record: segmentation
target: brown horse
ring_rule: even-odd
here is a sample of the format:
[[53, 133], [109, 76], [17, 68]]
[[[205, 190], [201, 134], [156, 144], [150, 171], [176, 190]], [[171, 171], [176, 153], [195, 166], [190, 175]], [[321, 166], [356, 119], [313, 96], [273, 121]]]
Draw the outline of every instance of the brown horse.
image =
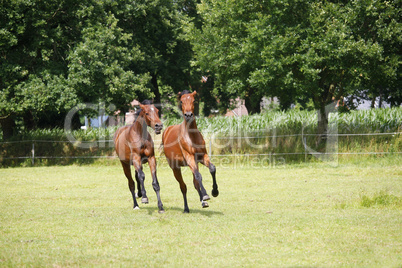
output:
[[212, 195], [216, 198], [219, 194], [215, 176], [216, 170], [215, 166], [211, 163], [206, 151], [205, 142], [202, 135], [197, 128], [197, 126], [194, 114], [194, 97], [196, 94], [196, 90], [192, 93], [185, 91], [183, 93], [179, 94], [184, 120], [182, 124], [170, 126], [164, 131], [162, 138], [164, 153], [177, 181], [179, 182], [184, 200], [184, 212], [189, 214], [189, 211], [186, 194], [187, 194], [187, 187], [182, 178], [181, 169], [182, 166], [189, 166], [193, 174], [193, 182], [195, 187], [199, 194], [201, 203], [203, 208], [209, 207], [206, 201], [210, 199], [202, 183], [202, 177], [198, 169], [198, 163], [201, 163], [207, 167], [208, 167], [213, 179], [213, 186]]
[[153, 180], [152, 184], [157, 196], [159, 212], [164, 213], [163, 205], [160, 198], [160, 187], [157, 179], [156, 170], [156, 161], [154, 153], [154, 144], [152, 139], [147, 130], [147, 126], [152, 127], [155, 131], [156, 134], [160, 134], [163, 127], [158, 115], [158, 109], [149, 101], [144, 101], [140, 106], [141, 109], [136, 113], [137, 117], [135, 121], [132, 125], [124, 126], [117, 130], [114, 137], [115, 149], [123, 167], [124, 173], [128, 180], [128, 185], [134, 201], [134, 209], [139, 209], [139, 208], [136, 198], [135, 187], [130, 168], [131, 163], [135, 169], [135, 176], [138, 188], [138, 197], [142, 197], [142, 203], [148, 203], [148, 200], [144, 184], [145, 175], [142, 169], [142, 164], [148, 162], [151, 172]]

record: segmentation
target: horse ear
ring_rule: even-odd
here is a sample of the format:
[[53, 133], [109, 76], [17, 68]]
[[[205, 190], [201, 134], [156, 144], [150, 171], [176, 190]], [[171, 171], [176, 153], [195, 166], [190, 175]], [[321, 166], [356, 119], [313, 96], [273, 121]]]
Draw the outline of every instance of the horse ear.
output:
[[145, 105], [141, 104], [139, 104], [140, 108], [144, 110], [145, 109]]
[[195, 91], [191, 94], [194, 96], [198, 93]]

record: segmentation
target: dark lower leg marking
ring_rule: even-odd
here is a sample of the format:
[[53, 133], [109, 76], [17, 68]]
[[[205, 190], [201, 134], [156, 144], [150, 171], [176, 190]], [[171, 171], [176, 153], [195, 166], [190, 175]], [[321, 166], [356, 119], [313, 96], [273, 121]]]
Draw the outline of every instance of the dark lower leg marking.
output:
[[214, 197], [217, 197], [219, 194], [218, 186], [216, 182], [216, 167], [211, 163], [210, 162], [209, 169], [212, 176], [213, 182], [212, 196]]
[[146, 192], [144, 185], [145, 176], [144, 172], [140, 169], [136, 172], [138, 172], [138, 179], [141, 184], [142, 202], [142, 203], [147, 204], [148, 204], [148, 200]]

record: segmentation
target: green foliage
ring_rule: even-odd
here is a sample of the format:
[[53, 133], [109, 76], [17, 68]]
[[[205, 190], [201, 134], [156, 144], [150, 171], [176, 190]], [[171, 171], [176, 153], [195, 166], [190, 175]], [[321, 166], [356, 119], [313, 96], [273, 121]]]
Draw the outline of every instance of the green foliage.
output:
[[52, 0], [40, 1], [11, 0], [3, 3], [0, 7], [0, 91], [0, 123], [3, 130], [3, 137], [8, 139], [16, 130], [16, 125], [23, 125], [21, 129], [30, 129], [43, 126], [48, 127], [50, 122], [55, 126], [60, 126], [62, 119], [71, 108], [80, 103], [105, 103], [105, 109], [127, 111], [132, 100], [155, 97], [157, 103], [161, 103], [159, 88], [168, 89], [165, 95], [188, 87], [191, 82], [192, 73], [189, 62], [192, 55], [192, 50], [181, 29], [183, 24], [190, 20], [186, 17], [195, 12], [182, 12], [186, 6], [194, 6], [192, 2], [184, 1], [147, 0], [134, 2], [130, 1], [56, 1]]
[[[197, 125], [206, 139], [208, 152], [213, 155], [226, 154], [288, 154], [285, 160], [298, 162], [307, 160], [305, 154], [304, 142], [314, 150], [319, 151], [325, 149], [316, 145], [317, 123], [317, 113], [312, 111], [295, 110], [287, 111], [269, 111], [263, 114], [239, 117], [227, 117], [197, 118]], [[37, 160], [35, 165], [44, 165], [89, 162], [83, 158], [90, 159], [94, 157], [112, 157], [114, 153], [113, 137], [117, 127], [91, 128], [87, 130], [75, 130], [70, 133], [74, 139], [72, 143], [68, 141], [65, 131], [59, 128], [49, 129], [40, 129], [24, 132], [10, 140], [16, 143], [0, 143], [0, 156], [5, 157], [30, 157], [33, 143], [37, 157], [61, 157], [61, 159], [47, 160]], [[334, 127], [334, 133], [345, 134], [337, 137], [337, 153], [362, 153], [373, 152], [398, 153], [402, 151], [402, 134], [386, 135], [352, 135], [371, 133], [402, 132], [402, 108], [389, 108], [387, 109], [362, 110], [330, 115], [330, 125]], [[183, 119], [169, 118], [162, 118], [165, 126], [183, 123]], [[3, 159], [1, 166], [17, 166], [21, 164], [21, 160], [9, 160]], [[159, 148], [161, 136], [154, 136], [155, 148]], [[78, 146], [87, 143], [91, 148], [83, 149]], [[153, 135], [153, 131], [149, 128], [149, 132]], [[26, 164], [30, 165], [30, 158]]]
[[[401, 44], [401, 26], [398, 1], [308, 1], [227, 1], [207, 0], [199, 4], [199, 11], [204, 23], [202, 29], [192, 29], [194, 33], [193, 40], [197, 63], [206, 73], [209, 69], [216, 77], [215, 95], [220, 99], [222, 105], [228, 107], [230, 99], [240, 96], [246, 100], [246, 105], [250, 112], [255, 112], [263, 96], [275, 96], [279, 97], [282, 108], [287, 108], [296, 101], [305, 103], [312, 98], [315, 109], [319, 109], [322, 117], [326, 119], [325, 106], [335, 99], [353, 95], [361, 96], [362, 91], [366, 90], [374, 97], [381, 93], [388, 99], [401, 97], [400, 90], [400, 54], [397, 49]], [[325, 133], [327, 126], [327, 120], [321, 120], [320, 133]]]
[[[251, 114], [260, 112], [260, 101], [263, 96], [277, 96], [283, 109], [296, 102], [305, 107], [312, 100], [315, 109], [320, 109], [321, 117], [326, 118], [325, 105], [343, 97], [372, 98], [379, 96], [397, 106], [402, 102], [400, 62], [401, 26], [398, 1], [332, 1], [310, 0], [219, 1], [215, 0], [195, 1], [142, 0], [138, 1], [66, 1], [43, 1], [9, 0], [0, 5], [0, 122], [6, 139], [17, 126], [22, 126], [18, 130], [59, 125], [67, 111], [79, 103], [105, 103], [108, 110], [118, 109], [125, 112], [133, 98], [144, 99], [153, 97], [156, 103], [174, 103], [177, 92], [190, 88], [200, 92], [204, 114], [209, 115], [211, 109], [225, 111], [237, 97], [245, 99], [245, 104]], [[328, 120], [321, 120], [320, 133], [325, 133]], [[209, 76], [207, 83], [200, 83], [201, 75]]]
[[63, 78], [66, 70], [65, 58], [69, 48], [77, 38], [74, 31], [76, 20], [71, 14], [75, 14], [76, 5], [70, 5], [64, 1], [12, 1], [3, 1], [0, 7], [1, 20], [0, 37], [0, 55], [1, 59], [0, 70], [0, 91], [0, 116], [5, 117], [15, 114], [23, 114], [29, 111], [34, 113], [55, 112], [70, 108], [75, 102], [76, 95], [66, 85]]
[[[289, 134], [302, 133], [302, 128], [307, 133], [316, 133], [317, 119], [317, 111], [296, 110], [292, 109], [287, 111], [268, 111], [262, 114], [238, 117], [226, 117], [220, 116], [209, 118], [197, 118], [197, 127], [203, 132], [208, 133], [218, 133], [222, 135], [249, 133], [260, 133], [271, 130], [276, 129], [278, 133]], [[402, 108], [386, 108], [384, 109], [354, 110], [347, 113], [330, 113], [330, 124], [337, 125], [339, 133], [360, 133], [393, 132], [401, 130]], [[178, 124], [182, 119], [177, 119], [174, 121], [166, 121], [167, 124]]]
[[107, 14], [104, 19], [83, 29], [82, 34], [83, 41], [77, 44], [75, 48], [67, 58], [69, 62], [68, 80], [71, 87], [76, 89], [77, 93], [81, 102], [104, 102], [107, 108], [112, 103], [115, 109], [127, 110], [130, 101], [137, 97], [139, 93], [147, 90], [145, 86], [150, 78], [147, 74], [138, 75], [131, 70], [130, 66], [144, 60], [144, 56], [138, 47], [128, 47], [129, 42], [132, 38], [132, 34], [125, 33], [122, 29], [117, 26], [118, 20], [111, 14]]
[[[295, 110], [289, 110], [287, 111], [268, 111], [263, 114], [238, 117], [228, 117], [218, 116], [209, 118], [205, 117], [197, 118], [197, 125], [201, 132], [207, 135], [214, 134], [218, 136], [257, 134], [263, 134], [275, 129], [277, 134], [301, 134], [303, 130], [306, 134], [315, 132], [317, 117], [317, 111]], [[334, 113], [330, 115], [330, 120], [331, 124], [336, 125], [338, 133], [343, 134], [379, 133], [390, 132], [397, 132], [402, 130], [402, 108], [384, 108], [382, 109], [354, 110], [347, 113]], [[63, 129], [56, 128], [54, 129], [39, 129], [25, 132], [17, 136], [12, 140], [44, 140], [48, 139], [61, 140], [65, 140], [65, 134]], [[91, 128], [88, 130], [76, 130], [72, 132], [74, 137], [86, 141], [96, 140], [102, 137], [108, 138], [112, 137], [117, 127], [111, 127], [107, 128]], [[167, 126], [182, 123], [183, 118], [168, 118], [163, 120], [164, 125]]]
[[[193, 53], [189, 42], [187, 41], [183, 31], [183, 25], [186, 25], [190, 19], [190, 14], [186, 13], [187, 8], [193, 4], [193, 1], [146, 0], [140, 1], [118, 1], [110, 3], [110, 9], [119, 21], [118, 25], [133, 35], [127, 46], [131, 47], [139, 46], [144, 56], [144, 60], [138, 64], [132, 64], [131, 68], [137, 72], [150, 74], [151, 78], [148, 85], [152, 92], [155, 103], [162, 103], [162, 101], [171, 101], [169, 97], [182, 90], [186, 89], [200, 79], [200, 74], [194, 74], [191, 69], [190, 62]], [[142, 99], [146, 97], [143, 94]]]

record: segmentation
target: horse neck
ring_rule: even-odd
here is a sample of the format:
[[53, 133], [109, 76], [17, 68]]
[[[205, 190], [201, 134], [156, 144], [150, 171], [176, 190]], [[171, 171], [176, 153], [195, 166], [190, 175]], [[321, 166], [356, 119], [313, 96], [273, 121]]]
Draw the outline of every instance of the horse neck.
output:
[[183, 123], [184, 127], [190, 136], [197, 131], [194, 130], [198, 130], [195, 118], [193, 118], [195, 119], [191, 121], [189, 125], [184, 119]]
[[141, 116], [139, 115], [136, 119], [132, 127], [136, 133], [140, 134], [141, 136], [141, 138], [146, 139], [147, 135], [147, 125], [145, 119]]

